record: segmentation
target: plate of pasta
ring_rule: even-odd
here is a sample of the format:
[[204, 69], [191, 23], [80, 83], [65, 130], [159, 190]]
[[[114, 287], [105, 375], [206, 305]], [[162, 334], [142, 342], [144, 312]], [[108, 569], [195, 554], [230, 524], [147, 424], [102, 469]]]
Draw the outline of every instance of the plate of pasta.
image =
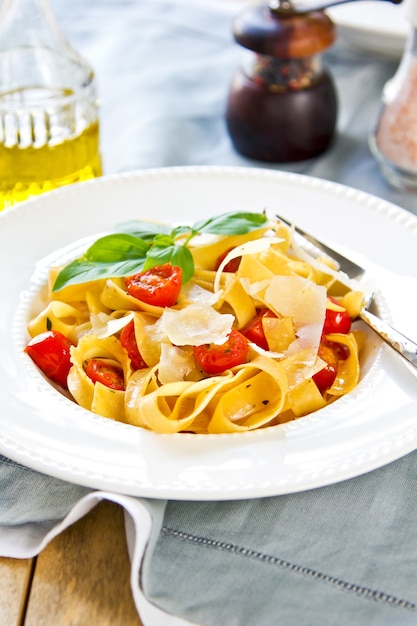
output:
[[[0, 417], [0, 452], [36, 470], [83, 485], [146, 497], [202, 500], [250, 498], [310, 489], [350, 478], [396, 459], [417, 447], [416, 395], [410, 373], [357, 318], [368, 289], [375, 291], [375, 305], [382, 317], [399, 319], [392, 302], [405, 269], [416, 272], [411, 256], [417, 233], [417, 219], [396, 206], [343, 186], [300, 175], [248, 168], [218, 167], [185, 167], [129, 173], [74, 185], [23, 203], [1, 214], [0, 253], [4, 266], [14, 270], [2, 273], [3, 293], [9, 294], [2, 310], [1, 389], [4, 409]], [[275, 217], [280, 212], [365, 263], [371, 280], [353, 282], [328, 258], [305, 246], [291, 229]], [[396, 235], [403, 245], [387, 260], [384, 238], [369, 245], [369, 224]], [[402, 325], [411, 323], [401, 306]]]

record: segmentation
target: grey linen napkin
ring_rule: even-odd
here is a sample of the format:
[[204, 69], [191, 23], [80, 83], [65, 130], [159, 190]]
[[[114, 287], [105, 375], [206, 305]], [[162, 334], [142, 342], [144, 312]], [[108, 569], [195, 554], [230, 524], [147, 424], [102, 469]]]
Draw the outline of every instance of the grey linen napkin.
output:
[[44, 475], [0, 455], [0, 525], [19, 525], [27, 523], [49, 522], [53, 523], [66, 515], [80, 498], [91, 490], [84, 487]]
[[297, 626], [405, 626], [417, 623], [417, 453], [413, 453], [381, 469], [336, 485], [297, 494], [248, 501], [204, 503], [184, 502], [169, 502], [166, 508], [162, 529], [153, 553], [146, 556], [143, 584], [147, 597], [166, 610], [203, 626], [254, 626], [286, 624]]

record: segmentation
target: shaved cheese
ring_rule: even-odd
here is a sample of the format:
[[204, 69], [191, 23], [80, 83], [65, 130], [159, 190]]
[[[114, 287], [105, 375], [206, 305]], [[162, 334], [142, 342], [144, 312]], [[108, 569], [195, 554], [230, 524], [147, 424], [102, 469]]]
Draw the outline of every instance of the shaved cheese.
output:
[[295, 354], [310, 347], [314, 350], [314, 359], [317, 352], [321, 339], [323, 324], [304, 324], [297, 328], [297, 338], [288, 348], [285, 353], [287, 355]]
[[182, 286], [181, 293], [181, 297], [191, 302], [198, 302], [210, 305], [214, 305], [218, 301], [219, 297], [219, 293], [214, 293], [206, 289], [194, 282], [189, 282]]
[[193, 352], [190, 347], [177, 347], [167, 343], [161, 344], [161, 355], [158, 367], [158, 378], [161, 384], [167, 384], [173, 382], [183, 381], [187, 375], [192, 371], [195, 366], [195, 362]]
[[148, 324], [141, 318], [136, 317], [135, 322], [135, 333], [139, 351], [145, 361], [149, 366], [153, 366], [157, 364], [160, 358], [162, 343], [167, 341], [167, 337], [162, 324], [162, 318], [159, 318], [155, 323]]
[[287, 375], [289, 390], [297, 386], [325, 367], [326, 363], [319, 357], [318, 357], [313, 349], [309, 348], [291, 355], [281, 361]]
[[327, 296], [325, 287], [316, 284], [311, 280], [296, 276], [274, 276], [270, 282], [270, 284], [265, 293], [266, 300], [271, 304], [284, 316], [289, 316], [299, 323], [319, 323], [323, 324], [326, 310]]
[[266, 350], [264, 349], [252, 342], [248, 342], [249, 345], [252, 350], [260, 355], [265, 356], [270, 358], [279, 359], [283, 357], [285, 353]]
[[249, 241], [234, 248], [227, 254], [221, 263], [216, 273], [214, 284], [214, 291], [217, 292], [220, 285], [220, 278], [224, 268], [231, 260], [249, 254], [256, 254], [264, 251], [269, 248], [273, 244], [281, 243], [285, 240], [281, 238], [273, 237], [267, 237]]
[[317, 352], [320, 341], [325, 318], [327, 295], [325, 287], [316, 284], [310, 280], [299, 276], [274, 276], [265, 292], [265, 299], [268, 305], [285, 317], [292, 317], [295, 323], [297, 338], [288, 348], [287, 354], [293, 354], [311, 346]]
[[98, 338], [106, 338], [117, 333], [125, 327], [133, 318], [133, 313], [130, 313], [121, 317], [112, 318], [103, 313], [100, 313], [96, 315], [91, 315], [92, 327], [92, 331]]
[[246, 278], [240, 278], [243, 287], [248, 294], [253, 298], [260, 298], [263, 293], [270, 283], [270, 279], [261, 280], [263, 281], [250, 282], [250, 280]]
[[212, 308], [199, 303], [195, 303], [183, 309], [178, 310], [166, 308], [161, 317], [162, 326], [170, 341], [175, 345], [180, 346], [187, 345], [196, 346], [208, 343], [223, 344], [226, 340], [231, 331], [234, 318], [232, 314], [221, 314], [217, 312]]

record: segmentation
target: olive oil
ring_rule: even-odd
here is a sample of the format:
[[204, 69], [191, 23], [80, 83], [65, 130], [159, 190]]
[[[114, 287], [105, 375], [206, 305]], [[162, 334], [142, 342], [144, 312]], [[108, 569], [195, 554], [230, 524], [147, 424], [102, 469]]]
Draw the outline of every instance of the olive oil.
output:
[[79, 134], [57, 143], [47, 143], [38, 147], [34, 144], [23, 147], [19, 145], [7, 146], [0, 142], [0, 211], [16, 203], [31, 197], [64, 185], [97, 177], [102, 174], [102, 168], [99, 147], [99, 125], [97, 121], [91, 124]]
[[48, 0], [9, 0], [5, 3], [0, 1], [1, 10], [0, 25], [0, 211], [18, 202], [61, 186], [99, 176], [102, 172], [99, 148], [99, 119], [94, 70], [78, 53], [67, 40], [54, 16]]

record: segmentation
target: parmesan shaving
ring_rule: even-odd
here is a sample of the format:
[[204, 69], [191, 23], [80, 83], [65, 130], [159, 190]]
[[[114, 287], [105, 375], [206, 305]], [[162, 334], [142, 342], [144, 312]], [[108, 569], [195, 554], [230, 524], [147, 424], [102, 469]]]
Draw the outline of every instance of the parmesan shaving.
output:
[[203, 303], [211, 306], [217, 303], [219, 298], [219, 293], [214, 293], [204, 288], [197, 284], [192, 282], [189, 282], [182, 286], [181, 293], [181, 297], [186, 299], [188, 302]]
[[265, 292], [265, 299], [267, 304], [282, 315], [292, 317], [296, 328], [297, 338], [289, 347], [285, 354], [293, 354], [311, 346], [316, 353], [320, 342], [326, 311], [327, 294], [325, 287], [316, 284], [310, 280], [299, 276], [274, 276]]
[[256, 344], [252, 342], [249, 342], [249, 346], [250, 346], [252, 350], [260, 355], [269, 357], [270, 358], [279, 359], [283, 357], [285, 353], [266, 350], [265, 350]]
[[167, 343], [161, 344], [161, 355], [158, 367], [158, 379], [163, 384], [167, 384], [173, 382], [182, 381], [193, 369], [195, 365], [193, 351], [186, 347], [177, 347]]
[[184, 309], [178, 310], [166, 308], [161, 317], [162, 326], [168, 338], [174, 345], [181, 346], [187, 345], [196, 346], [211, 343], [220, 345], [224, 343], [231, 332], [234, 316], [230, 314], [221, 314], [217, 312], [212, 308], [202, 304], [194, 303]]
[[92, 323], [92, 331], [98, 338], [104, 338], [112, 336], [120, 331], [134, 318], [133, 312], [118, 318], [112, 318], [102, 313], [95, 316], [91, 315]]
[[216, 292], [219, 290], [221, 275], [225, 266], [232, 260], [239, 257], [249, 254], [256, 254], [269, 248], [272, 244], [282, 243], [284, 239], [276, 237], [265, 237], [257, 240], [249, 241], [232, 249], [225, 257], [221, 263], [216, 273], [214, 284], [214, 291]]

